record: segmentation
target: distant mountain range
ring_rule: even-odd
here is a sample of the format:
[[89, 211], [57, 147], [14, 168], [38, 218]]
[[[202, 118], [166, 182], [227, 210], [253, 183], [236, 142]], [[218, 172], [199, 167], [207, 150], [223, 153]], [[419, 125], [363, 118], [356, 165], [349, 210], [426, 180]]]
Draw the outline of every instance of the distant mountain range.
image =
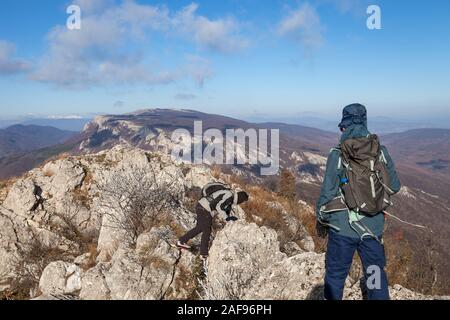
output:
[[[441, 128], [450, 129], [450, 116], [439, 118], [409, 118], [406, 116], [403, 118], [377, 116], [375, 117], [369, 117], [369, 130], [375, 133], [381, 134], [394, 133], [398, 133], [414, 129], [429, 128]], [[340, 120], [340, 114], [333, 118], [323, 115], [317, 115], [313, 113], [306, 113], [297, 115], [276, 117], [270, 116], [249, 116], [245, 119], [251, 122], [261, 122], [274, 121], [284, 123], [293, 124], [316, 128], [327, 131], [334, 132], [338, 131], [337, 127]]]
[[75, 132], [61, 130], [53, 127], [32, 125], [14, 125], [4, 129], [0, 129], [0, 157], [4, 157], [10, 155], [39, 149], [59, 144], [78, 134]]
[[77, 132], [81, 131], [85, 124], [92, 120], [92, 117], [49, 117], [45, 118], [23, 118], [12, 120], [0, 120], [0, 129], [3, 129], [13, 125], [25, 125], [48, 126], [53, 127], [61, 130]]
[[[405, 118], [381, 116], [370, 117], [369, 122], [369, 128], [372, 132], [380, 134], [399, 133], [415, 129], [441, 128], [450, 129], [450, 115], [436, 118], [426, 117], [410, 117], [405, 114]], [[233, 117], [252, 123], [271, 123], [275, 122], [314, 128], [335, 133], [340, 119], [340, 113], [333, 116], [311, 112], [289, 115], [255, 115], [241, 116]], [[85, 125], [93, 119], [95, 115], [84, 115], [60, 116], [32, 117], [24, 117], [10, 120], [0, 119], [0, 129], [16, 124], [46, 126], [54, 127], [63, 130], [80, 132]]]

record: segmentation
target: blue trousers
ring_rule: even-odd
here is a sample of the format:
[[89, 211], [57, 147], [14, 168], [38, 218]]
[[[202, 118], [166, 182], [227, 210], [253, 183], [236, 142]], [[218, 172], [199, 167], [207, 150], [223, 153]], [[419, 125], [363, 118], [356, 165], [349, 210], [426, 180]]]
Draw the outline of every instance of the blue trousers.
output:
[[[359, 253], [364, 270], [366, 292], [368, 300], [389, 300], [388, 282], [386, 274], [384, 269], [386, 265], [384, 246], [372, 238], [367, 238], [363, 240], [338, 235], [337, 233], [330, 231], [328, 237], [328, 243], [326, 257], [326, 269], [324, 295], [326, 300], [342, 300], [345, 282], [351, 267], [355, 251]], [[378, 282], [373, 282], [376, 276]]]

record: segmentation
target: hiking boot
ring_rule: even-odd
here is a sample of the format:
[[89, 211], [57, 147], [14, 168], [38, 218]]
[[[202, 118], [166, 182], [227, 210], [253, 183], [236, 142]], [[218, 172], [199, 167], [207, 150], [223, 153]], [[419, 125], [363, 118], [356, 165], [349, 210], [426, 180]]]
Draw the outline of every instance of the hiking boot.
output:
[[186, 244], [179, 241], [177, 243], [177, 247], [182, 249], [191, 250], [192, 248], [192, 247]]

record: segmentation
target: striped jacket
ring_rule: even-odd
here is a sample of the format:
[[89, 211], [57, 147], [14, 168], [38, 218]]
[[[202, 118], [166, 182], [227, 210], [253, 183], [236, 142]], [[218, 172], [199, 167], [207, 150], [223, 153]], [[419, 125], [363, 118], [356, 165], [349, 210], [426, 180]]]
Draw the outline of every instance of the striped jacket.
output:
[[228, 216], [231, 214], [231, 209], [233, 205], [237, 205], [238, 199], [238, 192], [231, 190], [220, 190], [213, 193], [209, 197], [204, 197], [199, 200], [199, 204], [214, 217], [217, 214], [222, 214]]

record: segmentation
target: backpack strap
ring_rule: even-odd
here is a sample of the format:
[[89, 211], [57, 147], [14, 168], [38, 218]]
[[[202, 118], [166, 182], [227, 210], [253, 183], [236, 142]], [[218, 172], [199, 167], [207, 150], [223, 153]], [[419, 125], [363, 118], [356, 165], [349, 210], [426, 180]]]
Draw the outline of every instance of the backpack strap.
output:
[[337, 169], [339, 170], [341, 169], [343, 164], [342, 157], [342, 152], [340, 148], [338, 147], [334, 148], [333, 147], [330, 151], [330, 154], [335, 151], [339, 152], [339, 156]]
[[384, 153], [383, 149], [381, 147], [380, 150], [380, 159], [383, 163], [387, 165], [388, 163], [388, 162]]

